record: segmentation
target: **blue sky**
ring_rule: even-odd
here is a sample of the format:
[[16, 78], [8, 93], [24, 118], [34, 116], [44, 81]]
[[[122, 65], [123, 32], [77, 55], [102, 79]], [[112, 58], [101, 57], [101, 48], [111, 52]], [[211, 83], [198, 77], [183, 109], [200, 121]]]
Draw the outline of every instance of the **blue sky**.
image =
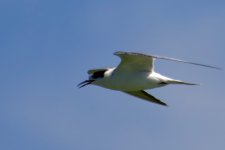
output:
[[0, 149], [9, 150], [53, 150], [71, 149], [112, 150], [133, 150], [140, 149], [144, 150], [155, 149], [161, 150], [168, 149], [180, 149], [184, 150], [197, 149], [209, 150], [214, 149], [225, 149], [225, 126], [224, 71], [220, 71], [183, 64], [160, 60], [156, 62], [156, 70], [170, 77], [203, 84], [199, 86], [180, 86], [176, 85], [147, 91], [169, 104], [168, 108], [149, 103], [119, 92], [109, 90], [94, 86], [90, 86], [82, 89], [77, 89], [76, 85], [87, 78], [86, 71], [91, 68], [112, 67], [118, 64], [119, 60], [113, 53], [119, 50], [126, 50], [168, 56], [216, 66], [224, 68], [225, 42], [225, 16], [224, 1], [182, 1], [178, 0], [168, 1], [164, 0], [152, 1], [104, 1], [100, 0], [92, 1], [76, 1], [68, 0], [62, 1], [40, 0], [1, 0], [0, 5], [0, 16], [1, 20], [0, 29], [0, 66], [1, 70], [0, 79], [0, 131]]

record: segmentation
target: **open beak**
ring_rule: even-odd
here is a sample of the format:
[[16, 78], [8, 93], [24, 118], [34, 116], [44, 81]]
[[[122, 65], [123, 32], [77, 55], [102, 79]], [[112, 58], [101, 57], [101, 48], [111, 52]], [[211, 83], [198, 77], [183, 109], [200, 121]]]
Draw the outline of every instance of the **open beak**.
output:
[[82, 82], [77, 85], [80, 89], [81, 88], [92, 83], [94, 80], [86, 80]]

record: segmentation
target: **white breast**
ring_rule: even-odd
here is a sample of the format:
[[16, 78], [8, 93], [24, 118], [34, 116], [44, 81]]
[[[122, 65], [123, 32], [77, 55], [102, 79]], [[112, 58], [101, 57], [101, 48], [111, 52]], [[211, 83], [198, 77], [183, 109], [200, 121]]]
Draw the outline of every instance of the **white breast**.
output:
[[132, 74], [124, 72], [122, 74], [121, 72], [119, 73], [114, 72], [114, 69], [116, 68], [114, 68], [109, 70], [105, 73], [105, 77], [101, 79], [95, 81], [93, 84], [106, 88], [114, 90], [125, 91], [135, 91], [154, 88], [160, 86], [159, 83], [160, 82], [158, 79], [151, 76], [150, 72], [140, 72], [132, 73]]

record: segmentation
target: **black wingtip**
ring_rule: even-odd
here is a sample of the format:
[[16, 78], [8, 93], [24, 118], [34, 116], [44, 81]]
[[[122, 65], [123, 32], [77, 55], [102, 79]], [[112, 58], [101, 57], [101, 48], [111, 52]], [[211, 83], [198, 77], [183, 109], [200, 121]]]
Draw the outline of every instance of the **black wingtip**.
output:
[[165, 103], [163, 102], [162, 102], [158, 103], [156, 103], [161, 105], [167, 107], [169, 106]]

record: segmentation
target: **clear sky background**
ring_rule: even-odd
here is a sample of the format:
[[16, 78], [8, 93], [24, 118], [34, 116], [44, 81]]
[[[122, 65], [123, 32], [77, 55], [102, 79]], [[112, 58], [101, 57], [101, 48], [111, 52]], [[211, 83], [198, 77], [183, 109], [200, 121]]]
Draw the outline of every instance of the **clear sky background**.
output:
[[174, 85], [148, 91], [155, 96], [165, 101], [170, 107], [165, 107], [146, 102], [122, 93], [93, 86], [78, 89], [76, 85], [87, 78], [86, 71], [91, 68], [112, 67], [117, 65], [120, 60], [113, 53], [119, 50], [133, 51], [173, 57], [216, 66], [224, 68], [225, 64], [225, 1], [221, 0], [173, 0], [169, 1], [165, 0], [152, 1], [148, 0], [116, 0], [110, 1], [96, 0], [65, 0], [61, 1], [45, 0], [0, 0], [0, 7], [0, 92], [0, 150], [7, 150], [147, 150], [151, 149], [164, 150], [201, 150], [221, 150], [225, 148], [225, 95], [224, 72], [207, 68], [160, 60], [156, 61], [156, 71], [174, 78], [202, 84], [201, 86], [190, 86]]

